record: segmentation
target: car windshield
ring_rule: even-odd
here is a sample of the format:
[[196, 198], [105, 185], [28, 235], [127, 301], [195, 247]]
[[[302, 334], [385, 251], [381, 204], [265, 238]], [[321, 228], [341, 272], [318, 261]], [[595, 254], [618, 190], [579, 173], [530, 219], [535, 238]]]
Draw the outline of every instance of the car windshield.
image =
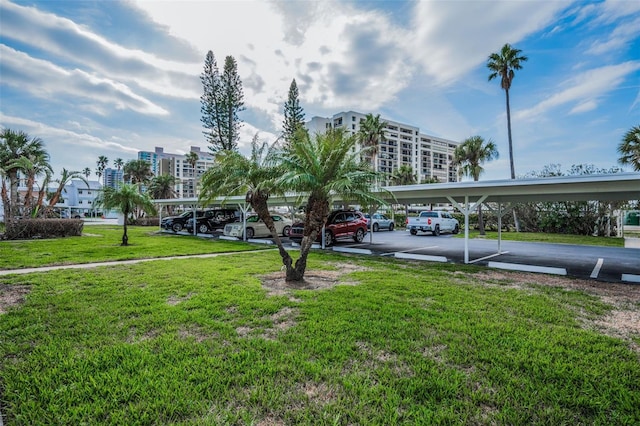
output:
[[259, 217], [257, 216], [251, 216], [247, 218], [247, 223], [253, 223], [258, 221], [259, 219]]

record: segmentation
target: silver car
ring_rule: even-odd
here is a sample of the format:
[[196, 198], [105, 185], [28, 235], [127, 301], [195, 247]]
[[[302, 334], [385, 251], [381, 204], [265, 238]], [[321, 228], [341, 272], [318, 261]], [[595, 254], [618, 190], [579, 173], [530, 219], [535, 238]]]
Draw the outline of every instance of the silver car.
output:
[[[365, 214], [367, 221], [367, 225], [368, 229], [372, 229], [373, 233], [383, 229], [387, 229], [390, 231], [394, 231], [394, 221], [383, 214], [378, 213], [374, 213], [371, 218], [370, 214]], [[373, 222], [373, 228], [370, 227]]]

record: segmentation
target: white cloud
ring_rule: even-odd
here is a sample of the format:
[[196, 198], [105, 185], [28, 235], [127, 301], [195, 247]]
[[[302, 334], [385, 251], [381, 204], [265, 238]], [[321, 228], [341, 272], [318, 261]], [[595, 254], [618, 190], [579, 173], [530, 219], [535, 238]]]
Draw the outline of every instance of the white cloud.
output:
[[[66, 70], [52, 63], [31, 57], [4, 45], [0, 43], [0, 55], [2, 59], [0, 66], [4, 83], [28, 92], [37, 97], [48, 99], [60, 96], [70, 96], [82, 99], [93, 107], [98, 112], [105, 113], [109, 108], [128, 109], [144, 114], [159, 115], [167, 115], [168, 111], [149, 100], [135, 93], [131, 89], [122, 83], [93, 75], [78, 69]], [[103, 105], [96, 105], [96, 102]]]
[[631, 42], [637, 39], [640, 35], [640, 16], [634, 20], [625, 23], [616, 27], [606, 39], [594, 41], [587, 51], [587, 53], [595, 55], [617, 53], [618, 50], [623, 49]]
[[586, 71], [559, 84], [555, 93], [531, 108], [518, 111], [514, 114], [514, 118], [521, 120], [534, 120], [555, 108], [568, 103], [578, 103], [578, 106], [572, 109], [571, 114], [591, 110], [599, 98], [603, 97], [610, 91], [621, 84], [628, 75], [640, 69], [640, 61], [630, 61], [620, 64], [601, 67]]

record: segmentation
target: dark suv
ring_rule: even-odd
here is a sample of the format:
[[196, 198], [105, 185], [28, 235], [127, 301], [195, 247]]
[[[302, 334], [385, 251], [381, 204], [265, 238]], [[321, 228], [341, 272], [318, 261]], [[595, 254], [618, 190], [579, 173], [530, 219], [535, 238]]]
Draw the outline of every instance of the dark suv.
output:
[[[185, 228], [186, 224], [189, 219], [193, 217], [193, 210], [189, 210], [184, 212], [178, 216], [171, 216], [163, 218], [161, 224], [161, 228], [168, 230], [173, 230], [174, 232], [178, 232]], [[203, 214], [205, 212], [202, 210], [196, 210], [196, 213], [198, 216]]]
[[[325, 246], [331, 246], [336, 240], [346, 238], [351, 238], [358, 243], [362, 242], [367, 232], [367, 220], [361, 212], [353, 210], [336, 210], [329, 214], [325, 227]], [[298, 243], [302, 241], [304, 233], [304, 223], [295, 223], [292, 228], [289, 235], [290, 239]], [[321, 241], [323, 235], [319, 234], [316, 241]]]
[[[241, 212], [233, 209], [211, 209], [200, 213], [196, 218], [195, 225], [198, 233], [209, 233], [217, 229], [223, 229], [226, 224], [237, 221], [241, 216]], [[185, 229], [190, 230], [188, 231], [193, 233], [194, 221], [191, 217], [185, 225]]]

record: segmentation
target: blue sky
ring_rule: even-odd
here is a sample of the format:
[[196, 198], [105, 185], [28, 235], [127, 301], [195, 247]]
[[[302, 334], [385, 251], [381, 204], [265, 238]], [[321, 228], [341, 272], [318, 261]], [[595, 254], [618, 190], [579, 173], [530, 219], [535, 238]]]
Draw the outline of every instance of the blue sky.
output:
[[422, 132], [454, 140], [480, 135], [497, 143], [500, 159], [486, 164], [483, 179], [509, 179], [504, 92], [497, 81], [488, 82], [487, 57], [508, 42], [530, 57], [515, 78], [510, 94], [516, 175], [522, 175], [556, 163], [566, 171], [574, 164], [592, 164], [601, 169], [618, 165], [616, 148], [626, 130], [640, 124], [640, 1], [346, 1], [17, 1], [0, 0], [0, 125], [44, 139], [57, 177], [63, 167], [72, 170], [95, 169], [97, 157], [135, 159], [138, 151], [164, 147], [166, 152], [186, 153], [191, 145], [207, 148], [200, 121], [201, 74], [207, 50], [212, 50], [221, 68], [227, 54], [236, 58], [245, 93], [241, 150], [245, 151], [256, 131], [263, 140], [274, 140], [281, 130], [283, 106], [291, 80], [295, 77], [307, 119], [353, 110], [419, 126]]

